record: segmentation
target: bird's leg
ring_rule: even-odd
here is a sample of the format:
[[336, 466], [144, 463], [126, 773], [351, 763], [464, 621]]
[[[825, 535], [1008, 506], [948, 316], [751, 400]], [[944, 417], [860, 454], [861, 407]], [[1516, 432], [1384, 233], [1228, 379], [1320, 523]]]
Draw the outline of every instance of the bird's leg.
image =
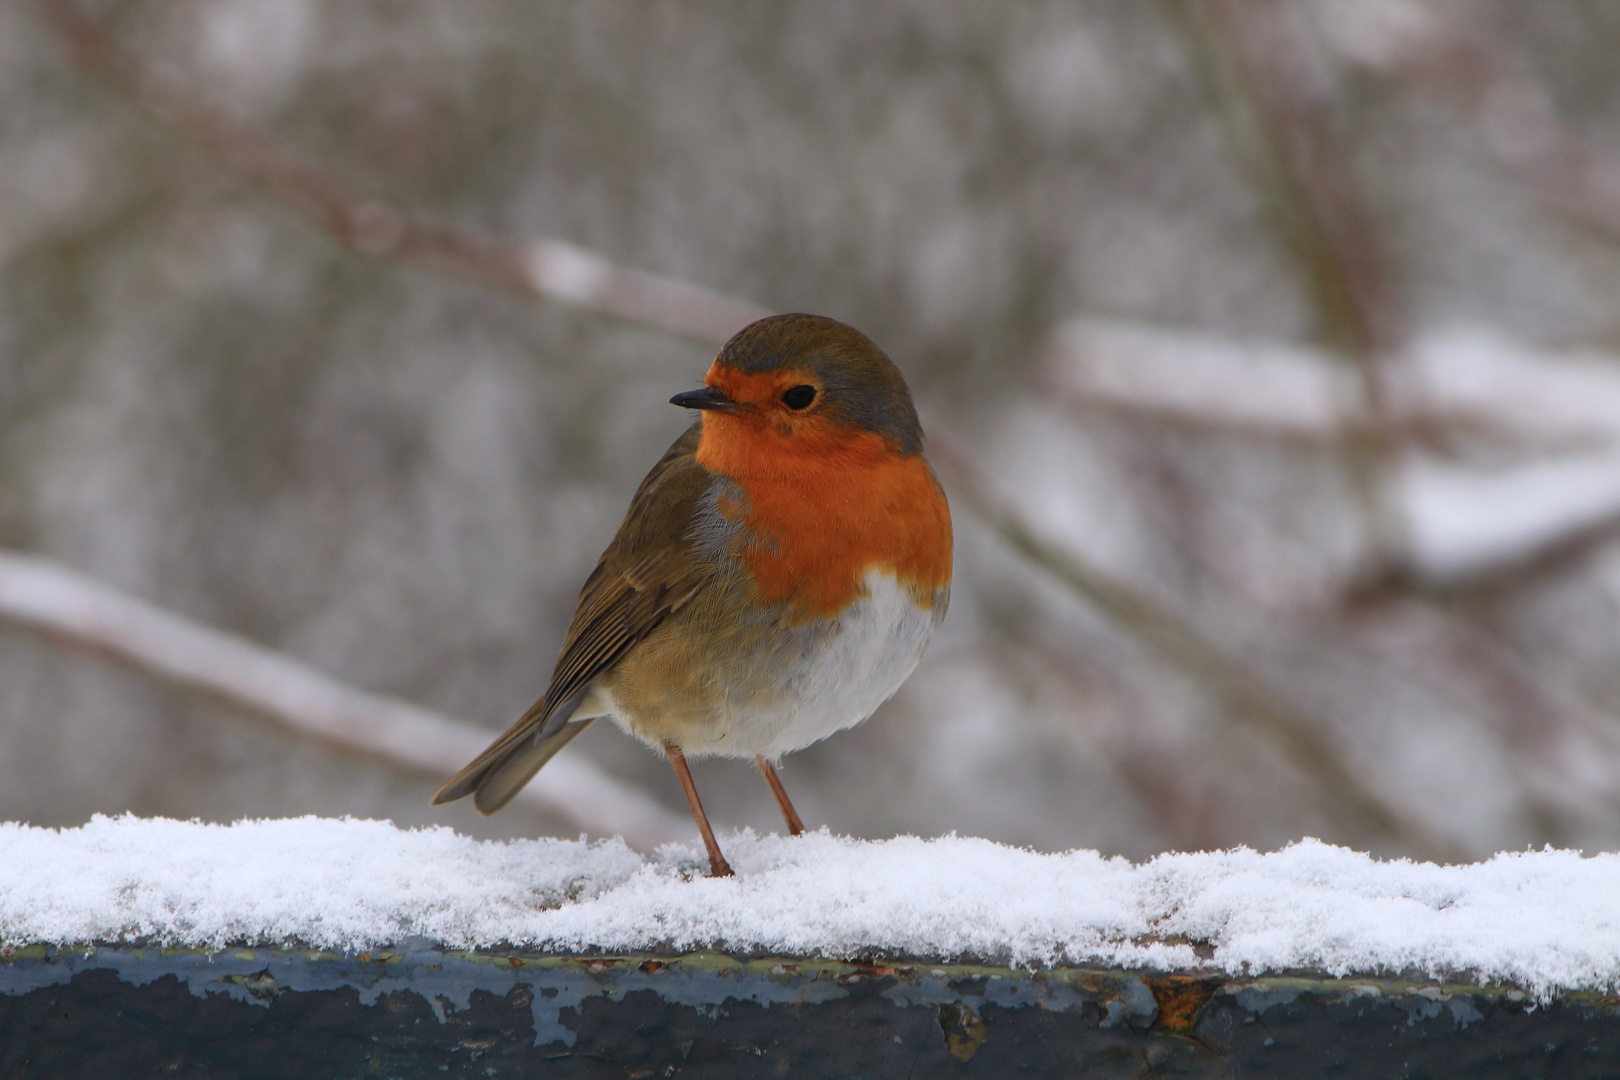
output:
[[711, 862], [711, 877], [733, 876], [733, 871], [720, 849], [702, 806], [688, 766], [680, 748], [672, 744], [665, 744], [665, 751], [676, 773], [694, 818], [698, 825]]
[[803, 823], [792, 804], [773, 766], [764, 756], [756, 756], [757, 765], [769, 785], [791, 835], [797, 836], [805, 832]]

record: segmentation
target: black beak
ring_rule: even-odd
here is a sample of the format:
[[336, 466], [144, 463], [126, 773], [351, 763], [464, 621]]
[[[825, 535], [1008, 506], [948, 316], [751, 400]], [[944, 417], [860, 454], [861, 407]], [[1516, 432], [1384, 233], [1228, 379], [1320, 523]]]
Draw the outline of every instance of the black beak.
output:
[[684, 392], [674, 395], [670, 400], [671, 404], [687, 408], [705, 410], [732, 411], [737, 407], [737, 403], [728, 398], [721, 390], [715, 387], [704, 387], [699, 389]]

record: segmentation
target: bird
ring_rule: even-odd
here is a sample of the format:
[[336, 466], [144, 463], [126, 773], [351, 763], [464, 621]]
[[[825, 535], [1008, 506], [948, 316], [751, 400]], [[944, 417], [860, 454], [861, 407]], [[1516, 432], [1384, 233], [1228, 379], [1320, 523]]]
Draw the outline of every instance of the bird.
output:
[[953, 534], [947, 497], [923, 454], [923, 431], [900, 369], [862, 332], [826, 316], [791, 312], [759, 319], [735, 334], [716, 354], [700, 388], [675, 394], [669, 401], [699, 414], [640, 483], [619, 529], [585, 583], [548, 687], [535, 706], [433, 795], [434, 806], [471, 796], [484, 816], [497, 812], [558, 752], [597, 719], [607, 718], [669, 759], [704, 842], [713, 878], [732, 875], [692, 780], [687, 757], [752, 758], [768, 784], [791, 836], [805, 831], [774, 767], [781, 757], [866, 720], [911, 675], [947, 609], [952, 573]]

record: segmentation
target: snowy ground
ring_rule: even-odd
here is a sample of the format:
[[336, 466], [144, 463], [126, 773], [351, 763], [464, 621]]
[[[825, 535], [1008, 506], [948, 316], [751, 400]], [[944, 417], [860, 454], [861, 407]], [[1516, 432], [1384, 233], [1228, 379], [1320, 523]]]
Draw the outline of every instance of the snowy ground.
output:
[[970, 957], [1020, 964], [1087, 962], [1163, 968], [1210, 967], [1239, 974], [1313, 967], [1337, 974], [1424, 973], [1511, 982], [1537, 994], [1620, 985], [1620, 855], [1550, 850], [1502, 854], [1480, 864], [1453, 866], [1381, 860], [1309, 840], [1269, 854], [1246, 850], [1161, 856], [1141, 865], [1083, 850], [1049, 855], [961, 837], [860, 841], [819, 833], [793, 839], [744, 833], [722, 839], [738, 877], [710, 881], [698, 851], [672, 846], [642, 857], [618, 841], [478, 842], [442, 828], [406, 832], [386, 822], [308, 818], [211, 825], [124, 816], [61, 831], [0, 824], [0, 938], [9, 944], [143, 941], [206, 946], [297, 943], [343, 949], [373, 948], [415, 937], [458, 947], [509, 945], [546, 949], [685, 950], [700, 947], [805, 955], [845, 956], [873, 951], [939, 959]]

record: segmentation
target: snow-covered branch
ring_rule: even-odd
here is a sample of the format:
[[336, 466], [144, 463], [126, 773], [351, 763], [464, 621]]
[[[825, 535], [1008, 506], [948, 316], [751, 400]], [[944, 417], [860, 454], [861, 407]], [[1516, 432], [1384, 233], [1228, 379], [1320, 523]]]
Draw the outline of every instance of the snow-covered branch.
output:
[[[1453, 589], [1485, 584], [1579, 544], [1601, 543], [1620, 520], [1620, 358], [1590, 352], [1549, 353], [1480, 334], [1452, 332], [1421, 339], [1390, 370], [1389, 417], [1398, 428], [1434, 441], [1467, 436], [1497, 448], [1489, 461], [1412, 449], [1403, 454], [1392, 480], [1397, 504], [1407, 523], [1409, 571], [1424, 584]], [[1356, 389], [1348, 367], [1327, 351], [1290, 343], [1250, 342], [1124, 322], [1078, 319], [1065, 324], [1051, 341], [1046, 376], [1058, 391], [1082, 404], [1121, 410], [1198, 428], [1335, 447]]]
[[1449, 856], [1448, 844], [1432, 836], [1364, 782], [1345, 763], [1342, 755], [1322, 733], [1321, 725], [1199, 629], [1194, 622], [1145, 589], [1097, 567], [1046, 538], [998, 499], [966, 458], [936, 446], [936, 456], [960, 504], [964, 504], [1013, 549], [1101, 611], [1166, 664], [1192, 680], [1236, 720], [1278, 748], [1345, 811], [1374, 834], [1399, 838], [1414, 849]]
[[[138, 669], [219, 698], [274, 721], [301, 736], [351, 749], [394, 765], [435, 776], [445, 776], [482, 750], [492, 733], [421, 708], [353, 688], [294, 659], [155, 607], [48, 560], [0, 551], [0, 618], [102, 653]], [[592, 833], [621, 834], [637, 846], [650, 847], [690, 833], [690, 827], [643, 793], [604, 773], [578, 754], [559, 757], [519, 797]]]

